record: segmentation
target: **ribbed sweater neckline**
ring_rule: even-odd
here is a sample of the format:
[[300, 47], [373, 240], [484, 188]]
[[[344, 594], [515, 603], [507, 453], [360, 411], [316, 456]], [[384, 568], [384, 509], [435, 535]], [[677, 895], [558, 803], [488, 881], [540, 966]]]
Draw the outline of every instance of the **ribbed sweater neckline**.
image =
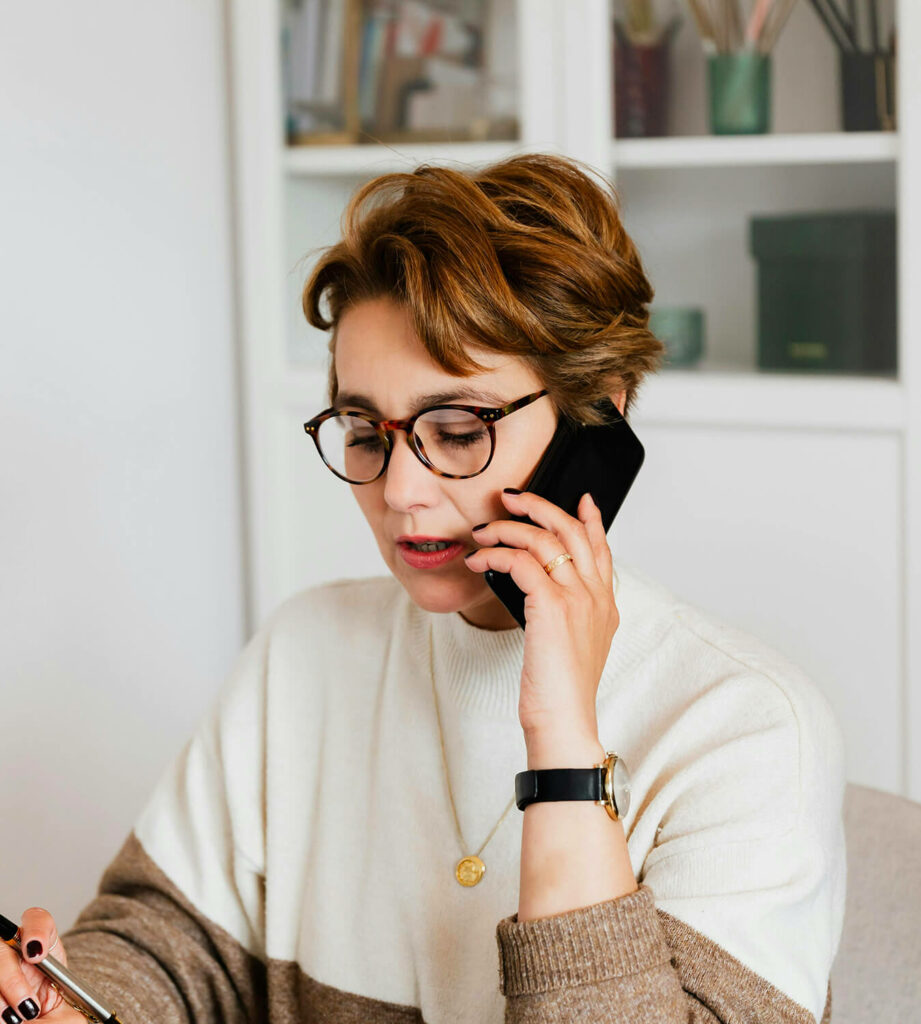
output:
[[[459, 612], [441, 613], [428, 612], [409, 602], [409, 612], [414, 653], [425, 676], [429, 677], [429, 627], [432, 627], [436, 688], [443, 704], [460, 712], [495, 718], [517, 718], [525, 635], [522, 629], [488, 630], [469, 624]], [[615, 597], [621, 619], [599, 685], [597, 703], [603, 703], [625, 676], [653, 648], [655, 628], [662, 625], [651, 614], [655, 607], [646, 588], [633, 572], [618, 565]]]

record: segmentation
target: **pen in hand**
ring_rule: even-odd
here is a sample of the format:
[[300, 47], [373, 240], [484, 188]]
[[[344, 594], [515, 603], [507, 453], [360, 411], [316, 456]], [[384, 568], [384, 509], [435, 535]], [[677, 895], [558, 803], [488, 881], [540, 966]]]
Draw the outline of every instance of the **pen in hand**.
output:
[[[91, 1014], [92, 1018], [104, 1024], [122, 1024], [113, 1011], [107, 1008], [99, 995], [88, 985], [80, 980], [58, 960], [49, 954], [41, 961], [32, 965], [51, 979], [54, 985], [75, 1008]], [[8, 944], [21, 956], [20, 931], [16, 924], [0, 914], [0, 940]]]

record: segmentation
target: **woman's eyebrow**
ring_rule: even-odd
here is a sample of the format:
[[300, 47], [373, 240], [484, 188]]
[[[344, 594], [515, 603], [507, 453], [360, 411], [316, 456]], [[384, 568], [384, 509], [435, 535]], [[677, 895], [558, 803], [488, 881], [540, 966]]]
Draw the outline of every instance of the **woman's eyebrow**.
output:
[[[487, 404], [492, 407], [498, 407], [507, 404], [507, 399], [486, 388], [469, 385], [460, 385], [450, 390], [431, 394], [415, 395], [410, 401], [410, 408], [412, 413], [431, 406], [453, 402], [459, 400], [471, 401], [478, 405]], [[370, 397], [358, 392], [342, 391], [337, 394], [334, 404], [336, 408], [359, 408], [383, 419], [383, 413]]]

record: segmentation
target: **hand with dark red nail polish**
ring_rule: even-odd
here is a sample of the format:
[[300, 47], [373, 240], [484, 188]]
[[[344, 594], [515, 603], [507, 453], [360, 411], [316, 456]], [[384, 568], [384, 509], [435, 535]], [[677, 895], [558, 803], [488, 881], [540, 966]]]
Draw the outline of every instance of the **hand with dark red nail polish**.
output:
[[33, 907], [24, 911], [18, 923], [0, 914], [0, 968], [0, 1023], [5, 1024], [20, 1024], [24, 1021], [41, 1020], [49, 1016], [60, 1024], [85, 1024], [86, 1017], [66, 1004], [60, 991], [53, 987], [52, 980], [42, 968], [49, 955], [63, 967], [67, 967], [67, 956], [52, 915], [41, 907]]

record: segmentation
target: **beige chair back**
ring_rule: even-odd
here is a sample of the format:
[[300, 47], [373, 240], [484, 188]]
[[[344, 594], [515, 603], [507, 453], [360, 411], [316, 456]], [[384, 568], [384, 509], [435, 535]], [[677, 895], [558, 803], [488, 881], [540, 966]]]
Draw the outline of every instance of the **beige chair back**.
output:
[[842, 939], [832, 970], [832, 1024], [908, 1024], [921, 1021], [921, 803], [848, 782], [845, 794], [844, 812], [847, 853], [847, 897]]

